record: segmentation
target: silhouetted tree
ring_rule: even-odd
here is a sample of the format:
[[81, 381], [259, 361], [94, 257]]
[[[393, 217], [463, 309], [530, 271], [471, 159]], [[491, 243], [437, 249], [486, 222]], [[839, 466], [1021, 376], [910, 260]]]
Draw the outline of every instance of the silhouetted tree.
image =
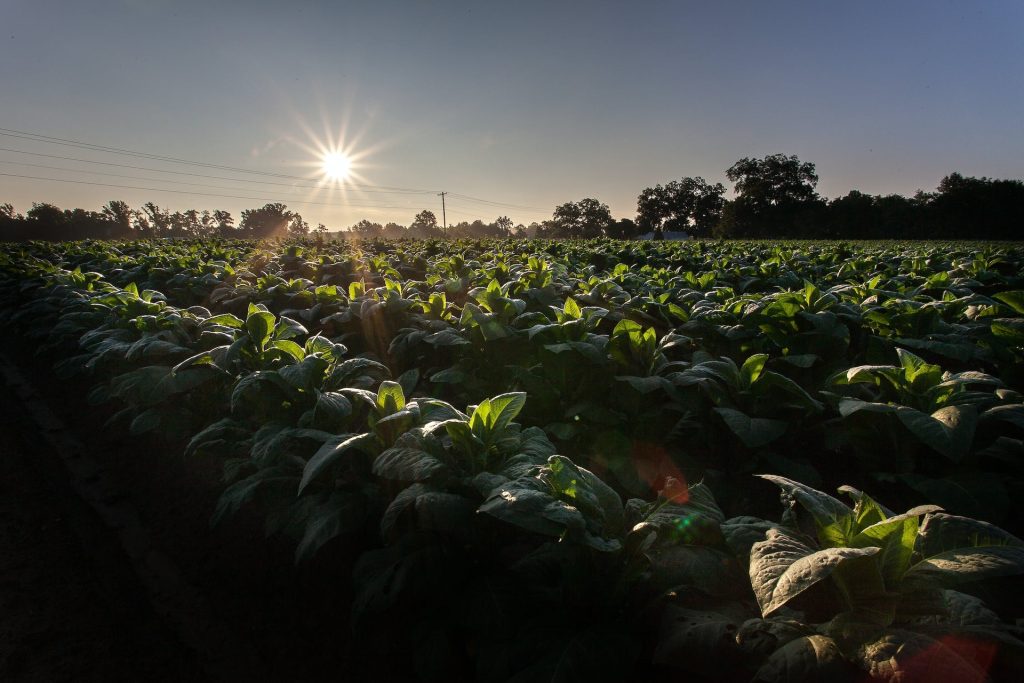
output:
[[936, 193], [925, 199], [928, 222], [943, 234], [982, 237], [998, 239], [1020, 239], [1024, 228], [1024, 182], [1017, 180], [995, 180], [988, 178], [965, 177], [958, 173], [953, 173], [941, 179]]
[[642, 232], [637, 224], [632, 219], [621, 219], [614, 221], [607, 227], [606, 232], [607, 236], [616, 239], [632, 239]]
[[586, 198], [576, 202], [569, 202], [556, 207], [548, 228], [551, 232], [550, 237], [580, 238], [590, 238], [602, 236], [613, 221], [609, 207], [593, 198]]
[[375, 223], [365, 219], [358, 222], [349, 228], [349, 232], [362, 239], [370, 239], [382, 237], [383, 227], [379, 223]]
[[802, 212], [813, 211], [820, 202], [815, 190], [818, 180], [813, 163], [799, 161], [798, 157], [775, 154], [760, 159], [742, 158], [726, 171], [727, 178], [735, 183], [734, 188], [737, 196], [716, 232], [734, 236], [775, 236], [792, 235], [798, 231], [797, 226]]
[[231, 236], [235, 232], [233, 215], [230, 212], [222, 210], [215, 210], [213, 213], [213, 218], [216, 230], [219, 235], [223, 237]]
[[296, 213], [293, 216], [288, 226], [288, 232], [289, 236], [298, 237], [306, 236], [309, 234], [310, 230], [308, 223], [302, 218], [302, 216]]
[[498, 237], [506, 237], [510, 236], [514, 223], [508, 216], [500, 216], [495, 220], [494, 225]]
[[440, 236], [441, 232], [438, 227], [438, 222], [435, 214], [432, 211], [424, 210], [417, 214], [408, 229], [409, 236], [421, 239], [427, 239]]
[[708, 235], [720, 219], [724, 201], [725, 187], [719, 183], [712, 185], [700, 177], [685, 177], [680, 180], [646, 189], [638, 196], [636, 221], [642, 233], [652, 231], [658, 236], [664, 231], [684, 231], [699, 235]]
[[63, 239], [66, 232], [66, 219], [63, 211], [55, 205], [48, 203], [33, 203], [32, 207], [26, 212], [28, 239], [45, 239], [58, 240]]
[[115, 236], [119, 238], [127, 238], [131, 235], [132, 227], [132, 210], [125, 201], [111, 200], [103, 207], [101, 211], [104, 216], [114, 227], [113, 231]]
[[405, 226], [403, 226], [394, 222], [388, 222], [383, 227], [382, 236], [387, 239], [400, 239], [408, 237], [408, 231]]
[[289, 227], [296, 218], [301, 221], [301, 216], [288, 210], [285, 204], [279, 203], [269, 203], [258, 209], [249, 209], [242, 212], [239, 227], [249, 238], [264, 239], [286, 235]]

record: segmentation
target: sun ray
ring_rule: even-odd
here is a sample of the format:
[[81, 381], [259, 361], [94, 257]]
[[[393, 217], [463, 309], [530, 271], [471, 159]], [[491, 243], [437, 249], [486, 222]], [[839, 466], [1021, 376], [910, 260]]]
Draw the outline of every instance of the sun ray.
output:
[[333, 181], [338, 182], [343, 182], [348, 179], [352, 166], [352, 162], [348, 155], [341, 151], [330, 151], [322, 156], [322, 169], [324, 176]]

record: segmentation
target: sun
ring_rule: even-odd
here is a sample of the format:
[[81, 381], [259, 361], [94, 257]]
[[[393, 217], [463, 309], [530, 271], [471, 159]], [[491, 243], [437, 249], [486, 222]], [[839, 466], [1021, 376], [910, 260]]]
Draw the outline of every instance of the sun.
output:
[[349, 177], [352, 166], [351, 160], [345, 153], [336, 151], [325, 153], [322, 157], [322, 170], [324, 175], [327, 179], [340, 182], [345, 180]]

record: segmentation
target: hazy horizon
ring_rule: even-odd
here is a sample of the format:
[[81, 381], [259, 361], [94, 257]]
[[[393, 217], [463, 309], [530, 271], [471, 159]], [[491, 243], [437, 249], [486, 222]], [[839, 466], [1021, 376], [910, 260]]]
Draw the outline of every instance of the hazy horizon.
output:
[[[1005, 178], [1024, 178], [1024, 93], [1019, 76], [1024, 66], [1024, 5], [1018, 2], [861, 4], [843, 7], [811, 2], [774, 3], [592, 2], [583, 9], [566, 2], [494, 4], [446, 2], [220, 3], [127, 0], [81, 3], [11, 0], [6, 3], [0, 75], [6, 102], [0, 124], [0, 198], [24, 213], [35, 201], [96, 210], [111, 198], [181, 210], [189, 208], [238, 211], [279, 199], [310, 221], [342, 229], [361, 219], [408, 224], [422, 208], [441, 216], [439, 191], [446, 190], [448, 223], [506, 215], [524, 224], [548, 218], [556, 205], [590, 196], [608, 204], [617, 217], [633, 217], [638, 193], [645, 188], [695, 174], [728, 186], [724, 170], [740, 158], [785, 153], [816, 164], [821, 195], [835, 197], [853, 189], [878, 195], [932, 190], [947, 173]], [[321, 178], [318, 150], [334, 142], [350, 153], [358, 189], [292, 189], [289, 184], [315, 185]], [[207, 168], [24, 139], [15, 130], [223, 167]], [[10, 174], [149, 188], [144, 190], [16, 178]], [[246, 168], [262, 174], [249, 176], [227, 169]]]

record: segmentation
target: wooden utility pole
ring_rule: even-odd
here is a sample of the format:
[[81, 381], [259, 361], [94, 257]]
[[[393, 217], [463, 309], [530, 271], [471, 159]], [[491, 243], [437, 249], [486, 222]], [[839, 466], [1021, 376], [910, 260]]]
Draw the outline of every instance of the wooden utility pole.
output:
[[443, 234], [447, 237], [447, 227], [445, 207], [445, 195], [449, 192], [443, 191], [437, 194], [442, 198], [442, 220]]

